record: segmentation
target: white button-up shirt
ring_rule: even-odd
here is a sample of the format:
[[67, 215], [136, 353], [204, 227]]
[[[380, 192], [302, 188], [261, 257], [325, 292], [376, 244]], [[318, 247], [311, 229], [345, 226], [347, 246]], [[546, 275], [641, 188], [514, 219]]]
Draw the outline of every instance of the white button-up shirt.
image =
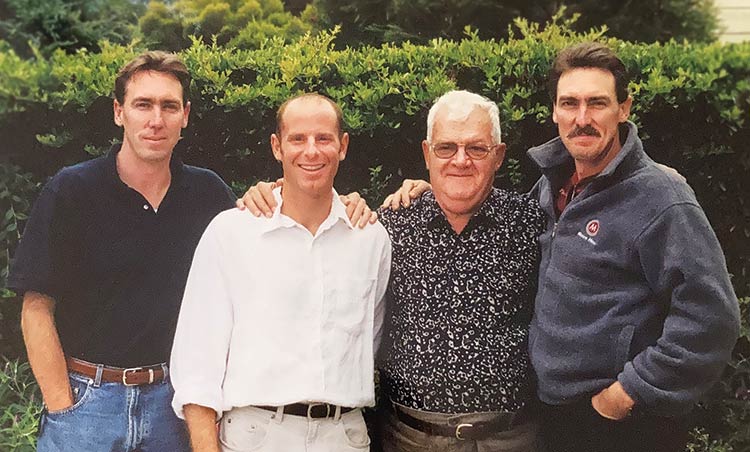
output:
[[346, 215], [345, 208], [334, 191], [331, 211], [314, 236], [305, 228], [280, 212], [282, 200], [278, 188], [275, 192], [278, 205], [272, 218], [257, 218], [247, 212], [234, 209], [222, 212], [210, 223], [197, 246], [186, 286], [171, 355], [171, 378], [175, 391], [173, 407], [180, 418], [185, 404], [195, 404], [211, 408], [219, 414], [234, 407], [253, 405], [275, 406], [307, 401], [324, 402], [351, 407], [374, 405], [374, 354], [380, 339], [385, 307], [383, 302], [390, 270], [391, 246], [386, 230], [378, 223], [361, 229], [353, 227]]

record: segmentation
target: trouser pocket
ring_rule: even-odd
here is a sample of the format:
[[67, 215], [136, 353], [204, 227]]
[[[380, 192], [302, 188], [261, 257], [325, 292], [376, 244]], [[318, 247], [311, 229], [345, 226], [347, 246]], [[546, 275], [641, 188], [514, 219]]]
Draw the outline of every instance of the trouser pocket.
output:
[[277, 424], [273, 419], [274, 413], [251, 407], [245, 407], [241, 408], [236, 408], [225, 414], [221, 421], [219, 440], [224, 451], [239, 452], [249, 452], [258, 450], [265, 445], [268, 439], [270, 431]]

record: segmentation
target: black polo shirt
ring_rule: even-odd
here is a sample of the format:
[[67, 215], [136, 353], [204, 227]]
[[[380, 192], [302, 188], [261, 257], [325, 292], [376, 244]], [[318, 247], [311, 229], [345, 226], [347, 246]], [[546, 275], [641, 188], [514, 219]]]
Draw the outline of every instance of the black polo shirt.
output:
[[170, 165], [172, 181], [157, 213], [142, 195], [122, 182], [116, 170], [116, 157], [121, 145], [114, 145], [108, 155], [62, 169], [45, 186], [35, 204], [12, 263], [8, 285], [20, 295], [30, 290], [43, 293], [57, 300], [55, 315], [57, 328], [65, 354], [93, 362], [122, 367], [130, 367], [168, 361], [175, 327], [186, 281], [195, 248], [206, 226], [216, 214], [234, 206], [235, 197], [227, 185], [214, 173], [205, 169], [184, 165], [174, 154]]

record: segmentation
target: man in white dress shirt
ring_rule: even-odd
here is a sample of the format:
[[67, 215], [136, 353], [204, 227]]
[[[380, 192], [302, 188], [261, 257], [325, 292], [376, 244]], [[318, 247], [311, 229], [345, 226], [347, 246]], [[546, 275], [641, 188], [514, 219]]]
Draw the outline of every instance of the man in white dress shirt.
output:
[[[360, 230], [352, 226], [332, 185], [340, 161], [345, 158], [349, 137], [342, 129], [341, 110], [332, 100], [317, 94], [306, 94], [286, 101], [277, 112], [277, 132], [270, 137], [274, 157], [282, 163], [285, 186], [275, 191], [278, 206], [271, 218], [258, 218], [237, 209], [222, 212], [209, 224], [196, 250], [185, 291], [171, 357], [171, 376], [175, 391], [173, 406], [178, 415], [186, 419], [194, 451], [204, 452], [254, 450], [288, 452], [302, 451], [325, 452], [369, 450], [369, 440], [360, 407], [374, 405], [373, 357], [380, 338], [391, 251], [387, 233], [380, 223]], [[214, 424], [219, 417], [221, 422], [218, 435]]]

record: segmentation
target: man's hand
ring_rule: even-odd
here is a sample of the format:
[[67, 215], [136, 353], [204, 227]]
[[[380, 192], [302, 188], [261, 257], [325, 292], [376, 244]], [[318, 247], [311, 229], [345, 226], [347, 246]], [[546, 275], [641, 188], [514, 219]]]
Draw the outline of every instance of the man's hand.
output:
[[183, 407], [186, 422], [188, 429], [193, 452], [220, 452], [216, 422], [216, 412], [210, 408], [193, 404], [188, 404]]
[[591, 402], [593, 407], [602, 417], [613, 420], [621, 420], [628, 416], [635, 403], [633, 399], [627, 394], [622, 386], [618, 381], [611, 385], [592, 397]]
[[55, 412], [65, 410], [73, 406], [75, 401], [68, 385], [68, 389], [63, 389], [56, 393], [49, 394], [44, 396], [45, 405], [48, 412]]
[[[277, 187], [283, 186], [283, 177], [274, 182], [260, 182], [249, 188], [242, 198], [237, 200], [236, 205], [241, 210], [247, 209], [257, 217], [263, 215], [267, 217], [271, 217], [276, 206], [276, 201], [272, 192]], [[377, 220], [377, 214], [368, 207], [365, 201], [356, 191], [347, 195], [341, 195], [340, 200], [346, 207], [346, 213], [353, 225], [357, 225], [362, 229], [368, 224], [374, 224]]]
[[241, 199], [237, 199], [236, 206], [241, 210], [247, 209], [256, 217], [263, 215], [270, 218], [273, 214], [273, 211], [276, 207], [276, 202], [272, 192], [276, 188], [283, 185], [283, 179], [279, 179], [275, 182], [259, 182], [248, 189]]
[[358, 226], [359, 228], [363, 228], [368, 224], [374, 224], [377, 220], [377, 213], [372, 211], [367, 205], [365, 200], [356, 192], [353, 192], [349, 194], [340, 196], [340, 199], [346, 207], [346, 212], [352, 224]]
[[412, 199], [415, 199], [422, 195], [427, 190], [431, 189], [431, 185], [427, 182], [423, 180], [415, 180], [405, 179], [403, 182], [401, 187], [395, 192], [387, 197], [380, 207], [389, 208], [393, 210], [398, 210], [400, 206], [409, 207]]

